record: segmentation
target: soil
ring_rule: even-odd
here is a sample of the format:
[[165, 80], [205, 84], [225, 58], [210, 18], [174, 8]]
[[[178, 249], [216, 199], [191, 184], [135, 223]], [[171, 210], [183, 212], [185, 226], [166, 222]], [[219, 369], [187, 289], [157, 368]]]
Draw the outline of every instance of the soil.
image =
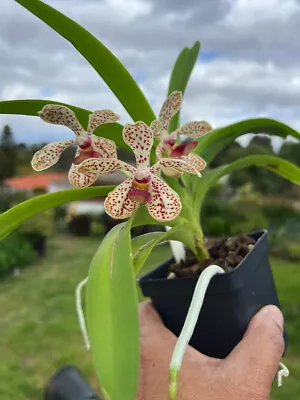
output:
[[178, 263], [170, 265], [170, 273], [174, 273], [176, 277], [184, 277], [199, 276], [202, 270], [209, 266], [209, 265], [216, 264], [223, 268], [227, 272], [229, 272], [239, 265], [239, 264], [252, 248], [255, 243], [254, 239], [247, 235], [241, 235], [233, 237], [227, 237], [219, 239], [207, 239], [206, 246], [210, 256], [210, 258], [203, 263], [203, 265], [199, 266], [197, 259], [191, 251], [187, 249], [186, 255], [186, 259]]

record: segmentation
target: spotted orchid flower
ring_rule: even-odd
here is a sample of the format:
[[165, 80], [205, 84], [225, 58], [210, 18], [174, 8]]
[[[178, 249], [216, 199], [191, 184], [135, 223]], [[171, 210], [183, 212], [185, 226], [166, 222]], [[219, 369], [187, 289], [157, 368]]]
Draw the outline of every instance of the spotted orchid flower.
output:
[[199, 175], [198, 165], [191, 163], [184, 156], [179, 159], [171, 158], [163, 158], [151, 167], [150, 164], [150, 154], [153, 143], [153, 134], [151, 129], [143, 122], [138, 122], [133, 124], [126, 124], [123, 129], [123, 138], [125, 143], [133, 150], [136, 160], [136, 167], [114, 158], [103, 159], [89, 159], [83, 162], [79, 167], [79, 171], [83, 173], [90, 173], [100, 175], [106, 174], [118, 170], [122, 170], [130, 174], [128, 178], [114, 189], [107, 197], [105, 201], [105, 210], [112, 218], [119, 219], [123, 219], [131, 216], [140, 205], [144, 204], [147, 208], [151, 216], [158, 221], [169, 221], [177, 217], [181, 210], [181, 202], [178, 194], [169, 187], [161, 178], [156, 175], [163, 167], [168, 168], [173, 168], [182, 172], [187, 172], [192, 174]]
[[[173, 116], [179, 111], [182, 101], [182, 93], [174, 90], [163, 104], [159, 114], [158, 119], [153, 121], [150, 126], [154, 135], [160, 142], [156, 149], [156, 155], [158, 160], [165, 156], [173, 158], [179, 158], [183, 156], [188, 157], [193, 162], [202, 166], [203, 170], [205, 166], [205, 163], [203, 159], [197, 155], [191, 153], [198, 144], [198, 141], [188, 141], [185, 143], [176, 143], [176, 139], [183, 135], [191, 139], [199, 137], [212, 130], [210, 124], [204, 121], [195, 121], [186, 123], [173, 132], [169, 133], [169, 123]], [[173, 169], [163, 169], [165, 174], [171, 176], [177, 176], [181, 174]]]
[[52, 124], [63, 125], [69, 128], [74, 132], [76, 136], [75, 140], [69, 140], [54, 142], [45, 146], [34, 155], [31, 163], [34, 170], [39, 171], [47, 169], [57, 163], [63, 151], [73, 145], [77, 145], [77, 150], [69, 171], [68, 177], [71, 184], [76, 187], [85, 187], [94, 183], [97, 178], [96, 174], [89, 172], [82, 174], [78, 169], [78, 165], [83, 161], [90, 158], [99, 158], [103, 157], [112, 158], [117, 158], [116, 146], [114, 142], [108, 139], [97, 136], [93, 134], [94, 130], [99, 126], [103, 124], [116, 122], [120, 117], [110, 110], [99, 110], [89, 115], [87, 130], [84, 130], [73, 111], [67, 107], [53, 104], [48, 104], [39, 112], [39, 116], [45, 121]]

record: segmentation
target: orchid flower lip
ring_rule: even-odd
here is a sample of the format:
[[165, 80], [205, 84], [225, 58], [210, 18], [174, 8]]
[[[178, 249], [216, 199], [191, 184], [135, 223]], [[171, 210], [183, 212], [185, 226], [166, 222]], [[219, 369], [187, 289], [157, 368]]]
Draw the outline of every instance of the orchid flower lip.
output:
[[166, 144], [173, 146], [175, 145], [175, 139], [173, 138], [168, 138], [164, 139], [163, 143]]
[[82, 150], [90, 148], [92, 144], [92, 140], [90, 136], [86, 135], [85, 136], [83, 139], [81, 144], [79, 140], [78, 141], [79, 143], [78, 144], [79, 146]]
[[151, 175], [149, 174], [144, 177], [140, 178], [137, 177], [135, 173], [134, 177], [135, 181], [136, 181], [140, 183], [145, 183], [145, 184], [150, 182], [151, 180]]
[[130, 199], [130, 200], [143, 204], [150, 202], [152, 200], [152, 196], [150, 192], [146, 190], [137, 189], [133, 187], [133, 188], [130, 189], [127, 195]]
[[[82, 150], [76, 158], [75, 156], [72, 162], [77, 165], [81, 164], [84, 161], [91, 158], [98, 158], [100, 157], [99, 153], [93, 150]], [[81, 172], [80, 170], [79, 172]]]

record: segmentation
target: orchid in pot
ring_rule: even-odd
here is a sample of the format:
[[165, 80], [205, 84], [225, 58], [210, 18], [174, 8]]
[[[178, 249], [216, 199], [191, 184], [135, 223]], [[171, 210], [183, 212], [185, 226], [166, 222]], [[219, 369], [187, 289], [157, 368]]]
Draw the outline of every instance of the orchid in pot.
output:
[[[31, 164], [35, 170], [43, 170], [55, 164], [65, 148], [76, 144], [77, 152], [70, 167], [69, 180], [76, 188], [35, 197], [12, 208], [0, 216], [0, 237], [6, 236], [27, 219], [45, 210], [76, 200], [95, 197], [105, 197], [105, 210], [112, 218], [124, 220], [106, 235], [92, 261], [88, 277], [83, 283], [87, 283], [85, 318], [87, 325], [87, 335], [96, 372], [105, 398], [112, 400], [134, 400], [136, 393], [139, 365], [139, 340], [137, 278], [152, 251], [159, 243], [170, 240], [182, 243], [190, 254], [181, 251], [181, 261], [172, 259], [140, 278], [140, 284], [145, 295], [150, 297], [168, 327], [177, 335], [181, 334], [172, 359], [170, 373], [170, 398], [176, 398], [178, 373], [185, 347], [190, 339], [193, 346], [206, 354], [224, 358], [240, 339], [253, 315], [265, 304], [279, 304], [268, 259], [267, 232], [246, 233], [240, 237], [212, 242], [206, 241], [201, 223], [201, 209], [205, 196], [217, 180], [237, 169], [255, 165], [266, 168], [300, 185], [300, 168], [288, 161], [273, 155], [251, 155], [214, 169], [210, 169], [210, 163], [224, 147], [245, 133], [264, 133], [285, 138], [290, 135], [299, 140], [300, 134], [292, 128], [280, 122], [266, 118], [257, 118], [238, 122], [225, 127], [214, 129], [206, 121], [193, 121], [179, 126], [179, 115], [183, 96], [200, 48], [199, 41], [191, 48], [184, 48], [176, 60], [171, 76], [167, 96], [157, 117], [141, 90], [124, 66], [100, 41], [78, 24], [39, 0], [16, 0], [22, 5], [68, 40], [91, 65], [114, 93], [133, 120], [123, 126], [118, 123], [119, 115], [105, 108], [93, 112], [77, 107], [49, 100], [20, 100], [0, 102], [0, 113], [31, 115], [38, 116], [48, 123], [65, 125], [75, 133], [75, 139], [50, 143], [35, 154]], [[124, 172], [124, 181], [118, 186], [89, 186], [95, 182], [98, 176], [111, 173], [118, 170]], [[131, 239], [131, 228], [144, 225], [166, 226], [166, 231], [156, 231]], [[134, 153], [136, 161], [134, 166], [118, 158], [117, 146]], [[204, 294], [208, 286], [207, 294], [203, 304]]]

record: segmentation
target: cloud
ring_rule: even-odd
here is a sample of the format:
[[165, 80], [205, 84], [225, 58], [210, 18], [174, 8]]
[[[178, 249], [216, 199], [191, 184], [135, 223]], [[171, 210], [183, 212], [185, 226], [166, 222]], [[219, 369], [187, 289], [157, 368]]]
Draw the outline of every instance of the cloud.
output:
[[[157, 113], [165, 97], [171, 69], [178, 54], [184, 46], [191, 46], [195, 40], [201, 39], [201, 53], [186, 94], [182, 115], [183, 120], [206, 119], [216, 127], [241, 119], [263, 115], [282, 120], [300, 129], [298, 114], [300, 99], [300, 43], [297, 39], [300, 34], [300, 2], [293, 0], [252, 0], [213, 0], [207, 1], [185, 0], [102, 0], [47, 0], [48, 4], [53, 6], [77, 21], [96, 36], [117, 55], [138, 82]], [[118, 101], [83, 57], [77, 53], [73, 46], [18, 4], [9, 0], [2, 0], [0, 12], [0, 99], [42, 98], [47, 97], [93, 110], [101, 108], [111, 108], [121, 115], [123, 123], [131, 119]], [[33, 142], [70, 137], [66, 129], [46, 124], [33, 117], [0, 116], [0, 126], [7, 122], [11, 124], [18, 139]]]

